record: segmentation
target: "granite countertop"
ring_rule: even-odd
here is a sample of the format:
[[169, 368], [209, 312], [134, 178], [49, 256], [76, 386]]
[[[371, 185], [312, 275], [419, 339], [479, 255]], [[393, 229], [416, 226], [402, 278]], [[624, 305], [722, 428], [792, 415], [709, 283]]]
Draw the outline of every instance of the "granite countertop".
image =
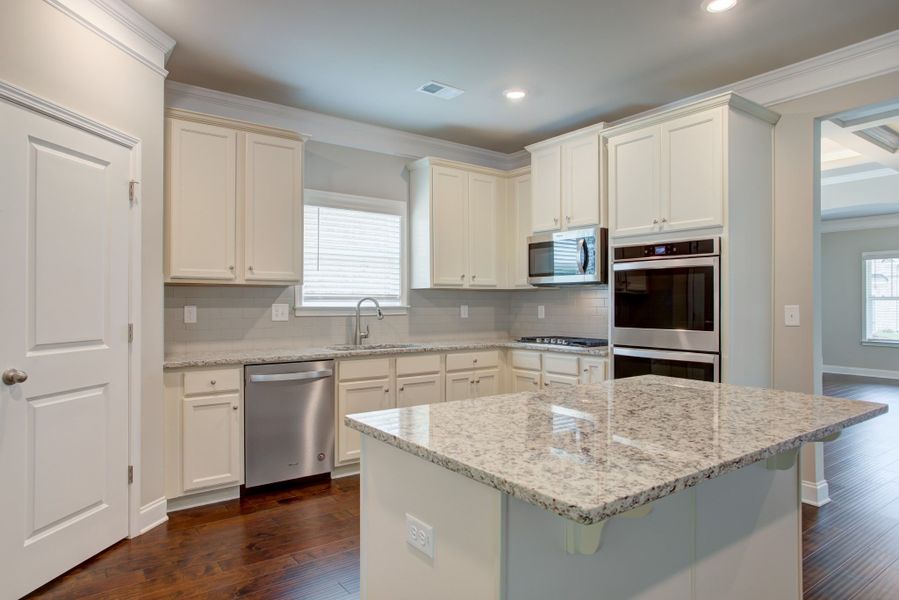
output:
[[211, 351], [196, 351], [166, 354], [163, 367], [169, 369], [179, 368], [271, 363], [353, 358], [370, 356], [433, 352], [450, 352], [472, 350], [505, 349], [527, 349], [548, 352], [555, 352], [604, 357], [608, 355], [608, 347], [587, 348], [525, 343], [510, 341], [481, 341], [461, 342], [442, 342], [410, 343], [392, 345], [388, 344], [380, 345], [374, 343], [357, 347], [342, 345], [323, 347], [303, 347], [260, 349], [227, 349]]
[[818, 441], [851, 425], [887, 412], [887, 405], [789, 392], [653, 376], [642, 376], [592, 385], [503, 395], [351, 415], [344, 420], [349, 427], [436, 464], [582, 524], [594, 523], [811, 441]]

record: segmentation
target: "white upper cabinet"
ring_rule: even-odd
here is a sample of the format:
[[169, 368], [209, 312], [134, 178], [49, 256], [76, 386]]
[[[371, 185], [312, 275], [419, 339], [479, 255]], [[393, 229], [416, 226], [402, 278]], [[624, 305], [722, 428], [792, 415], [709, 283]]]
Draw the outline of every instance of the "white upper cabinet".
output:
[[562, 230], [604, 224], [600, 192], [600, 151], [599, 134], [604, 124], [594, 126], [527, 147], [531, 154], [531, 180], [532, 184], [531, 207], [532, 222], [531, 227], [533, 232]]
[[410, 165], [411, 215], [411, 287], [416, 289], [429, 288], [491, 288], [504, 287], [506, 280], [505, 260], [508, 245], [506, 229], [510, 227], [505, 190], [507, 183], [504, 172], [436, 159], [424, 158]]
[[169, 137], [168, 166], [168, 211], [166, 227], [169, 262], [169, 277], [173, 279], [200, 279], [224, 282], [236, 280], [236, 207], [237, 131], [223, 127], [180, 120], [170, 120], [168, 130]]
[[778, 116], [764, 108], [733, 94], [724, 94], [697, 103], [605, 130], [602, 135], [606, 141], [608, 162], [608, 196], [611, 237], [621, 237], [719, 227], [724, 226], [728, 203], [735, 193], [734, 189], [728, 190], [728, 182], [734, 183], [740, 167], [735, 158], [728, 164], [728, 155], [751, 156], [755, 148], [759, 157], [770, 151], [770, 138], [761, 138], [749, 123], [772, 125]]
[[245, 251], [244, 279], [257, 281], [301, 281], [302, 178], [303, 144], [298, 141], [251, 133], [246, 133], [245, 138], [245, 155], [246, 159], [245, 178], [244, 247]]
[[509, 270], [508, 277], [511, 287], [530, 287], [527, 282], [528, 272], [528, 262], [527, 239], [532, 234], [531, 223], [531, 175], [528, 172], [514, 176], [509, 182], [509, 207], [512, 230], [509, 234], [508, 259], [505, 264]]
[[166, 212], [165, 230], [166, 248], [166, 280], [170, 282], [251, 284], [296, 283], [302, 279], [302, 192], [303, 138], [295, 133], [183, 111], [170, 110], [168, 118]]

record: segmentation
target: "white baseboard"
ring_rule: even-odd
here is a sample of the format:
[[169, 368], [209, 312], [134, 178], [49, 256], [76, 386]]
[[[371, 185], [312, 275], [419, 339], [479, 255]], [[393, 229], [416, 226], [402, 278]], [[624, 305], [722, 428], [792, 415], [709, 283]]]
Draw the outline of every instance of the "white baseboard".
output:
[[899, 380], [899, 371], [895, 370], [872, 369], [855, 367], [832, 365], [823, 365], [822, 370], [824, 373], [848, 375]]
[[197, 493], [174, 498], [168, 500], [168, 512], [174, 512], [186, 509], [224, 501], [233, 500], [240, 497], [240, 486], [232, 486], [226, 488]]
[[163, 496], [141, 507], [139, 511], [138, 535], [141, 535], [167, 521], [167, 498]]
[[360, 465], [358, 462], [342, 466], [334, 467], [331, 473], [331, 478], [336, 479], [360, 474]]
[[802, 500], [803, 503], [818, 507], [825, 505], [831, 501], [829, 494], [829, 486], [827, 480], [823, 480], [816, 482], [802, 480], [801, 484]]

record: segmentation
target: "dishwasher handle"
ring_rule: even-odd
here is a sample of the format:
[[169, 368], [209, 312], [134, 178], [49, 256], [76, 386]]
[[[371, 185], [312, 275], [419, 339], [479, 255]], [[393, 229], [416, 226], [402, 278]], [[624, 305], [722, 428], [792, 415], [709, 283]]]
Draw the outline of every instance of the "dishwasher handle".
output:
[[328, 378], [334, 375], [332, 369], [300, 372], [272, 374], [254, 374], [250, 375], [249, 379], [251, 383], [279, 382], [286, 381], [313, 381]]

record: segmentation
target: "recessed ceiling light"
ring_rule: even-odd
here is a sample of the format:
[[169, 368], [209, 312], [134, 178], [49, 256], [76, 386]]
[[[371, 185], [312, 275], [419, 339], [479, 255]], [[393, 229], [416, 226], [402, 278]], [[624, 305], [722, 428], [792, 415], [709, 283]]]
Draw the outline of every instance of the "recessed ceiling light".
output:
[[527, 94], [525, 90], [517, 88], [508, 89], [503, 92], [503, 94], [507, 99], [515, 101], [523, 99]]
[[707, 0], [703, 3], [703, 7], [707, 12], [714, 13], [719, 13], [727, 11], [735, 7], [738, 0]]

